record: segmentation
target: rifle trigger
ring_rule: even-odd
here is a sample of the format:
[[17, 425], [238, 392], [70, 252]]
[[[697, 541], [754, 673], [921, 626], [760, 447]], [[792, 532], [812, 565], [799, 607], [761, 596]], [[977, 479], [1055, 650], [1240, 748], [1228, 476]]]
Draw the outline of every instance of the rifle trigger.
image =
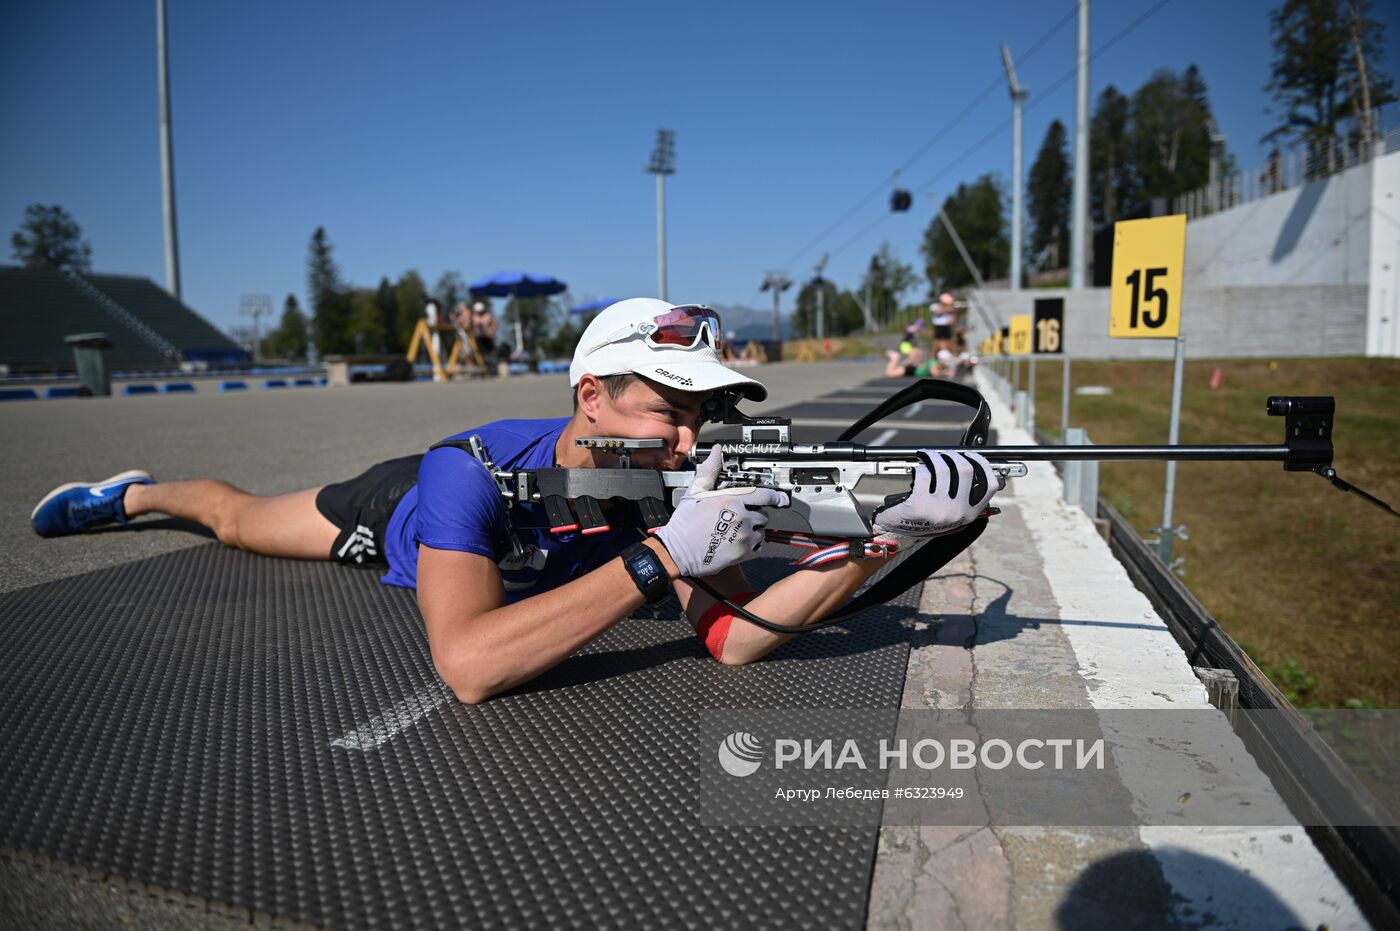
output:
[[578, 530], [580, 525], [570, 508], [567, 500], [560, 495], [544, 495], [542, 500], [550, 526], [550, 532], [557, 534]]
[[899, 504], [911, 497], [912, 491], [908, 492], [902, 492], [889, 495], [884, 498], [884, 508], [889, 508]]

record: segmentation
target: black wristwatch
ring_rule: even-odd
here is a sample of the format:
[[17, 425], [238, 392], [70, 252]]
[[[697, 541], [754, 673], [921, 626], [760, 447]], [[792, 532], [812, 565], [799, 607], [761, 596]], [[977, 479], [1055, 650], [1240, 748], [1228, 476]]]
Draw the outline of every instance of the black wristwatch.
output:
[[670, 581], [664, 566], [654, 551], [644, 543], [637, 543], [622, 551], [621, 556], [628, 573], [649, 604], [657, 604], [666, 598], [670, 590]]

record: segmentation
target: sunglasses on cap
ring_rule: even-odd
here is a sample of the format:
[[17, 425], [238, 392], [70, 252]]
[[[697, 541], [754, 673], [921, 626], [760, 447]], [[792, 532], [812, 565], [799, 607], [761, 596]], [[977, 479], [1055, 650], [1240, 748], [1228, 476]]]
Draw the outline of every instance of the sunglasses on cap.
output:
[[606, 346], [623, 341], [637, 335], [643, 336], [646, 342], [657, 348], [676, 348], [691, 349], [703, 340], [716, 352], [721, 351], [723, 344], [719, 314], [705, 305], [681, 305], [673, 308], [649, 321], [635, 322], [620, 328], [586, 351], [590, 353]]

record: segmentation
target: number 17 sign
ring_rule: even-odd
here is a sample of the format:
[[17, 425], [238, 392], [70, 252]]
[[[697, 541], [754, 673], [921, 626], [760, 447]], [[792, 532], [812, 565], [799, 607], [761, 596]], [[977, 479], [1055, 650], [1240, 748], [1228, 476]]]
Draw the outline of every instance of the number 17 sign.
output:
[[1110, 337], [1173, 338], [1180, 336], [1181, 302], [1186, 218], [1183, 214], [1149, 219], [1115, 222], [1110, 315]]

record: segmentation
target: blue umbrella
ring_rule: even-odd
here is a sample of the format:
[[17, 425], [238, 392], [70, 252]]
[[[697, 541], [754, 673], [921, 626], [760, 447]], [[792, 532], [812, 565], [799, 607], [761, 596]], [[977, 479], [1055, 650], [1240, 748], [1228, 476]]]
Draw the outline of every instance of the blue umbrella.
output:
[[571, 314], [582, 314], [600, 311], [620, 300], [616, 298], [605, 298], [574, 306], [570, 311]]
[[[507, 297], [529, 297], [548, 296], [560, 293], [567, 289], [566, 283], [548, 275], [534, 275], [524, 272], [503, 271], [469, 283], [469, 289], [474, 296]], [[523, 352], [523, 338], [518, 312], [515, 321], [517, 351]]]

